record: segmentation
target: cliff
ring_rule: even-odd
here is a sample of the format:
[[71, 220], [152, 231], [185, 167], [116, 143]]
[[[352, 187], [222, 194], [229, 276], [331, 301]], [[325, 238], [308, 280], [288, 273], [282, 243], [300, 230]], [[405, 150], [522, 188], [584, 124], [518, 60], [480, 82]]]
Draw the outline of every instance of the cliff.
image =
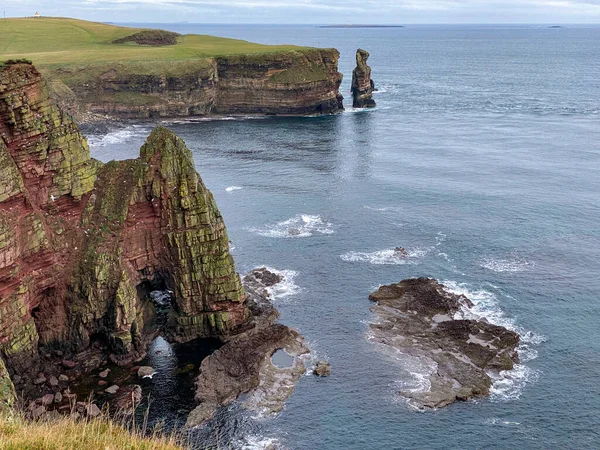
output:
[[[68, 355], [84, 351], [95, 338], [105, 342], [115, 362], [126, 363], [143, 355], [149, 339], [161, 331], [173, 341], [184, 342], [200, 337], [224, 337], [247, 322], [249, 314], [244, 291], [229, 251], [225, 225], [212, 196], [195, 170], [191, 153], [180, 138], [163, 128], [155, 129], [142, 148], [139, 159], [102, 164], [91, 158], [87, 144], [75, 123], [50, 101], [47, 83], [30, 63], [13, 63], [0, 66], [0, 251], [0, 390], [11, 392], [12, 386], [4, 368], [13, 376], [35, 373], [39, 366], [40, 355], [52, 350]], [[173, 303], [163, 319], [148, 294], [157, 288], [173, 291]]]
[[[7, 42], [0, 52], [2, 59], [29, 58], [50, 81], [52, 98], [65, 110], [74, 115], [89, 112], [121, 118], [157, 118], [199, 116], [214, 114], [268, 114], [299, 115], [329, 113], [343, 110], [342, 97], [339, 91], [342, 76], [338, 71], [338, 50], [290, 46], [269, 46], [237, 40], [196, 35], [180, 35], [159, 30], [143, 30], [70, 19], [41, 18], [37, 19], [8, 19], [0, 31], [0, 42]], [[52, 36], [52, 44], [45, 41], [43, 36]]]
[[376, 107], [376, 102], [372, 99], [375, 88], [375, 84], [371, 78], [371, 68], [367, 65], [367, 61], [370, 55], [367, 51], [358, 48], [356, 55], [356, 61], [357, 65], [353, 72], [351, 91], [353, 95], [353, 108], [367, 108]]
[[223, 56], [193, 61], [175, 62], [163, 67], [152, 62], [97, 64], [71, 69], [66, 67], [50, 71], [56, 98], [62, 99], [72, 91], [78, 110], [124, 118], [157, 118], [199, 116], [214, 114], [240, 114], [299, 115], [336, 112], [343, 110], [342, 97], [338, 91], [343, 77], [337, 70], [339, 54], [336, 50], [314, 50], [275, 53]]

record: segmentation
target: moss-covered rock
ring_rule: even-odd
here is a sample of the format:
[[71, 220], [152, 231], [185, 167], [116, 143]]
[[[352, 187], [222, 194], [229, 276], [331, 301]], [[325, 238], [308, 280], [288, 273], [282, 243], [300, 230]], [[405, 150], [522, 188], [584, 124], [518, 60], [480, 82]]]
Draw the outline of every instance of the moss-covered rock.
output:
[[[46, 83], [30, 64], [12, 64], [0, 69], [0, 271], [0, 351], [12, 371], [24, 371], [36, 366], [38, 344], [57, 345], [76, 351], [85, 350], [93, 336], [104, 335], [117, 362], [125, 362], [144, 355], [147, 340], [155, 336], [161, 326], [172, 340], [185, 341], [201, 337], [223, 337], [244, 324], [249, 315], [242, 286], [230, 253], [225, 225], [213, 197], [195, 170], [192, 155], [182, 140], [163, 127], [154, 130], [143, 147], [139, 159], [102, 164], [90, 158], [87, 143], [70, 117], [58, 110], [49, 98]], [[148, 292], [156, 287], [174, 291], [174, 306], [166, 321], [158, 321]]]

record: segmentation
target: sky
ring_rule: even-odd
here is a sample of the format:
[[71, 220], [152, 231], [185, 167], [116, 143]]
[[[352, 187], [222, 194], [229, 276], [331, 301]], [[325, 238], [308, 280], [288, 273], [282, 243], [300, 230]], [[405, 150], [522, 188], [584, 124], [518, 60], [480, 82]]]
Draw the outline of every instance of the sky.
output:
[[7, 17], [30, 16], [37, 11], [46, 16], [64, 16], [96, 21], [165, 23], [174, 22], [207, 23], [286, 24], [413, 24], [457, 23], [543, 23], [547, 24], [564, 23], [600, 23], [600, 0], [0, 0], [0, 12], [4, 11]]

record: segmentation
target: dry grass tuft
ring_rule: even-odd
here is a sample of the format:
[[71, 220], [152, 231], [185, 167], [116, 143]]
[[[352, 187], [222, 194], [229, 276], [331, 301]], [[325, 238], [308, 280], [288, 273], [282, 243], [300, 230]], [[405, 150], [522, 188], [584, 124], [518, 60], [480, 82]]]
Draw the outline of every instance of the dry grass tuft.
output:
[[28, 421], [18, 414], [0, 415], [0, 449], [5, 450], [181, 450], [185, 449], [177, 441], [175, 437], [164, 437], [157, 435], [145, 436], [136, 431], [131, 431], [106, 417], [87, 420], [78, 420], [68, 417], [37, 421]]

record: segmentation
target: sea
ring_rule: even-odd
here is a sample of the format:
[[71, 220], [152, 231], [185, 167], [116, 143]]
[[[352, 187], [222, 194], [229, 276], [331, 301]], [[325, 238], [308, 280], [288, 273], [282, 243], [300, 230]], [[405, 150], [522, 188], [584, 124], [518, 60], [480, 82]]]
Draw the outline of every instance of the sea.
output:
[[[398, 28], [340, 29], [298, 26], [142, 24], [184, 33], [208, 34], [270, 44], [295, 44], [339, 49], [346, 110], [340, 114], [316, 117], [221, 117], [212, 119], [166, 121], [165, 125], [182, 137], [193, 152], [197, 170], [213, 193], [226, 222], [239, 273], [265, 265], [281, 272], [285, 279], [273, 295], [283, 323], [299, 330], [311, 345], [314, 359], [327, 359], [333, 365], [331, 378], [302, 377], [283, 411], [274, 418], [244, 409], [239, 402], [219, 411], [211, 422], [193, 432], [193, 448], [262, 449], [599, 449], [600, 440], [600, 27], [530, 25], [508, 26], [445, 25]], [[370, 341], [369, 325], [375, 320], [368, 295], [380, 286], [418, 275], [440, 279], [450, 291], [466, 294], [475, 304], [473, 314], [521, 333], [520, 362], [514, 369], [497, 375], [489, 398], [453, 404], [441, 410], [417, 411], [398, 392], [426, 385], [420, 363]], [[136, 157], [153, 124], [127, 122], [103, 132], [88, 132], [92, 155], [103, 161]], [[357, 48], [367, 49], [377, 91], [375, 110], [354, 110], [349, 92]], [[394, 247], [406, 247], [409, 258], [396, 258]], [[171, 386], [168, 396], [191, 397], [190, 387], [176, 395]]]

